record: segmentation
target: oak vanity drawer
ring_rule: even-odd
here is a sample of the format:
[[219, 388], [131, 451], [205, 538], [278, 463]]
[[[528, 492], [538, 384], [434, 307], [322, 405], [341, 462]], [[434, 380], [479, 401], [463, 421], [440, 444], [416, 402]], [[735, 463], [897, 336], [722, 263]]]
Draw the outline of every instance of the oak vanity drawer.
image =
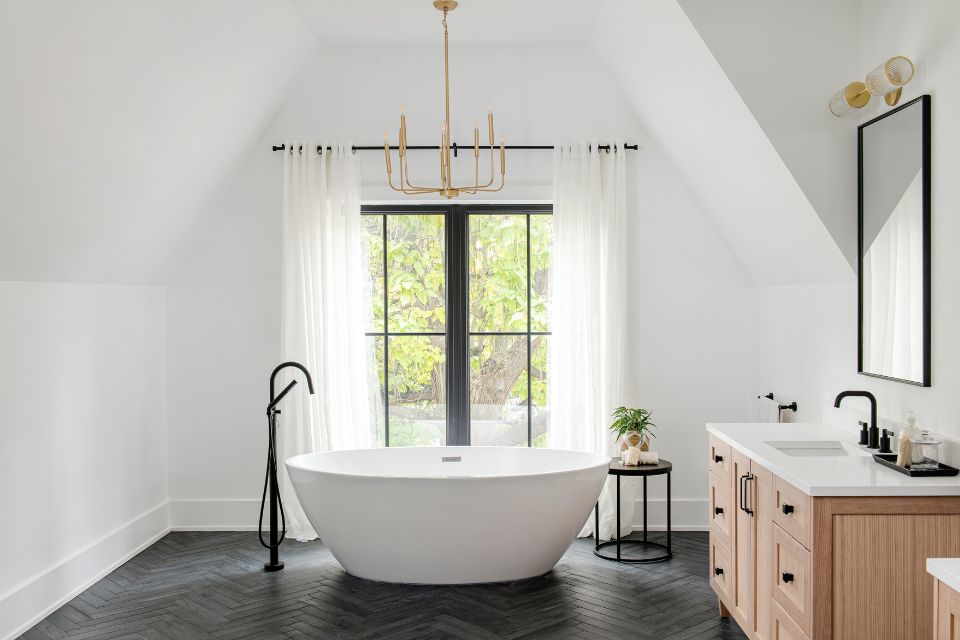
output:
[[729, 599], [732, 592], [734, 569], [732, 559], [732, 554], [728, 546], [721, 541], [712, 531], [709, 536], [710, 564], [710, 580], [718, 592], [725, 598]]
[[812, 584], [810, 552], [800, 544], [790, 535], [778, 526], [774, 524], [773, 529], [774, 558], [773, 595], [774, 600], [793, 621], [805, 635], [810, 635], [812, 623]]
[[812, 503], [811, 498], [801, 491], [775, 475], [774, 480], [774, 494], [775, 502], [772, 520], [808, 550], [811, 545], [812, 511], [811, 507]]
[[773, 629], [772, 640], [809, 640], [809, 638], [775, 601], [772, 604]]
[[709, 479], [710, 511], [709, 515], [710, 531], [725, 544], [730, 546], [732, 527], [735, 516], [732, 502], [733, 498], [732, 489], [710, 472]]
[[709, 450], [709, 469], [714, 475], [728, 486], [732, 486], [732, 453], [731, 446], [712, 435], [708, 434]]

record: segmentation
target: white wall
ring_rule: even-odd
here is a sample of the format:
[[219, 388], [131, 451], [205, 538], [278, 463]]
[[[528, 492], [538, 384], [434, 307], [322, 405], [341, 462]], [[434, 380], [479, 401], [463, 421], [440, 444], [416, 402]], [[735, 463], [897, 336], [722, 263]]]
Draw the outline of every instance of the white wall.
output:
[[0, 129], [5, 144], [0, 149], [0, 191], [3, 195], [0, 242], [0, 280], [158, 284], [165, 282], [173, 251], [191, 232], [197, 209], [214, 192], [219, 181], [233, 169], [233, 161], [275, 111], [301, 61], [314, 54], [318, 42], [290, 4], [271, 0], [172, 0], [140, 2], [117, 0], [0, 1], [0, 59], [6, 61], [0, 81]]
[[[287, 138], [350, 138], [360, 144], [379, 143], [386, 128], [394, 137], [400, 103], [406, 106], [411, 143], [431, 143], [439, 132], [441, 106], [436, 48], [326, 48], [303, 76], [233, 182], [209, 205], [208, 224], [169, 287], [170, 487], [174, 527], [254, 526], [263, 470], [267, 378], [279, 357], [279, 221], [281, 206], [281, 158], [268, 147]], [[699, 462], [706, 445], [703, 423], [710, 419], [745, 419], [747, 408], [751, 301], [745, 277], [665, 156], [641, 130], [619, 88], [589, 49], [568, 47], [453, 48], [451, 51], [454, 128], [457, 140], [469, 140], [474, 115], [484, 115], [488, 98], [494, 102], [499, 134], [511, 143], [546, 144], [565, 139], [623, 139], [641, 144], [641, 151], [627, 155], [628, 170], [637, 176], [630, 207], [633, 294], [631, 356], [634, 385], [629, 401], [652, 407], [661, 427], [657, 448], [679, 464], [674, 490], [677, 524], [705, 525], [706, 470]], [[551, 199], [551, 152], [519, 152], [508, 155], [508, 189], [501, 195], [504, 200]], [[365, 200], [387, 199], [382, 153], [366, 152], [363, 160]], [[424, 153], [412, 160], [427, 180], [435, 173], [436, 154]], [[418, 69], [416, 74], [398, 73], [403, 69]]]
[[[838, 419], [855, 428], [855, 416], [829, 409], [838, 390], [857, 388], [869, 389], [878, 397], [881, 415], [899, 421], [907, 410], [915, 411], [921, 426], [960, 440], [960, 420], [956, 407], [956, 395], [960, 385], [960, 301], [955, 278], [960, 271], [960, 256], [954, 248], [960, 238], [960, 219], [956, 214], [960, 185], [955, 177], [960, 169], [960, 123], [954, 115], [960, 110], [960, 43], [955, 26], [960, 23], [960, 4], [946, 0], [928, 0], [912, 3], [908, 11], [900, 1], [872, 1], [861, 3], [859, 68], [863, 74], [890, 56], [903, 53], [917, 62], [918, 76], [904, 89], [903, 102], [925, 93], [932, 94], [932, 307], [933, 386], [927, 389], [856, 375], [856, 283], [757, 289], [758, 313], [757, 379], [782, 396], [800, 402], [799, 419]], [[868, 119], [888, 108], [877, 100], [863, 119]]]
[[0, 451], [3, 455], [0, 494], [4, 517], [0, 533], [3, 569], [0, 573], [0, 638], [5, 636], [167, 530], [166, 346], [164, 289], [153, 287], [0, 282], [0, 408]]

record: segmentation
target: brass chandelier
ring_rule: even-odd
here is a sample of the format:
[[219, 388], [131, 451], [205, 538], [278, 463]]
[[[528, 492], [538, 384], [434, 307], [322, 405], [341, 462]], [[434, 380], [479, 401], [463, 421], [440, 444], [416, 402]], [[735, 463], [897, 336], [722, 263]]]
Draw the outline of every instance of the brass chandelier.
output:
[[505, 146], [502, 138], [499, 147], [499, 185], [494, 188], [494, 118], [491, 106], [488, 110], [487, 118], [489, 142], [489, 179], [486, 183], [480, 184], [480, 141], [479, 126], [475, 124], [473, 150], [475, 165], [475, 179], [472, 185], [456, 186], [452, 185], [450, 106], [448, 37], [447, 24], [447, 14], [458, 6], [457, 0], [435, 0], [432, 5], [443, 13], [444, 62], [445, 104], [444, 122], [441, 126], [440, 145], [440, 186], [418, 186], [410, 183], [407, 163], [408, 151], [405, 113], [401, 108], [398, 146], [399, 186], [393, 184], [391, 150], [388, 136], [384, 135], [384, 149], [388, 182], [391, 189], [409, 195], [419, 195], [436, 193], [450, 200], [462, 194], [475, 194], [479, 192], [495, 192], [503, 189], [505, 177]]

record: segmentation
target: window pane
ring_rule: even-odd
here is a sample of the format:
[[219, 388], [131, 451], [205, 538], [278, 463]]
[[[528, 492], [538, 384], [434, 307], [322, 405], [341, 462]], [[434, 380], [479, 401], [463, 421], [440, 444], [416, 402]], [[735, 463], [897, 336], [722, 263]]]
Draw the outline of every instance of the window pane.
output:
[[445, 338], [441, 336], [390, 336], [389, 341], [389, 446], [441, 446], [445, 444], [446, 425], [445, 376]]
[[471, 404], [470, 410], [471, 422], [471, 445], [526, 446], [528, 441], [527, 416], [527, 335], [495, 336], [472, 336], [470, 348], [471, 378], [470, 382]]
[[549, 336], [533, 336], [531, 343], [531, 392], [533, 409], [532, 410], [531, 429], [532, 435], [531, 444], [535, 447], [547, 447], [547, 436], [550, 426], [550, 413], [547, 371]]
[[361, 217], [362, 222], [361, 231], [363, 264], [367, 266], [364, 284], [364, 307], [366, 332], [383, 332], [383, 327], [383, 219], [383, 215], [365, 215]]
[[368, 336], [366, 353], [367, 361], [367, 384], [369, 403], [369, 413], [372, 429], [376, 436], [375, 446], [381, 447], [385, 446], [384, 431], [385, 422], [384, 405], [384, 338], [380, 336]]
[[553, 219], [551, 215], [530, 215], [531, 275], [532, 282], [531, 299], [531, 331], [549, 331], [548, 325], [551, 278], [552, 250], [552, 225]]
[[445, 323], [444, 219], [442, 215], [404, 215], [387, 215], [388, 329], [392, 332], [443, 332]]
[[476, 214], [469, 217], [469, 252], [470, 330], [480, 332], [505, 331], [527, 331], [527, 293], [526, 214]]

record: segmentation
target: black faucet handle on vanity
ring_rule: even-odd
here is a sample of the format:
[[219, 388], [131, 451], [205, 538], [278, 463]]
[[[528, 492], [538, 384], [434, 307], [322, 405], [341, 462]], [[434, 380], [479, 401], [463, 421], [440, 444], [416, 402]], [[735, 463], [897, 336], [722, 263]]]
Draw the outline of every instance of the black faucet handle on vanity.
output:
[[864, 421], [859, 421], [860, 428], [860, 434], [859, 445], [867, 445], [869, 441], [869, 435], [868, 424]]
[[894, 432], [883, 428], [879, 444], [880, 446], [878, 453], [883, 454], [892, 454], [891, 445], [891, 438], [894, 434]]

